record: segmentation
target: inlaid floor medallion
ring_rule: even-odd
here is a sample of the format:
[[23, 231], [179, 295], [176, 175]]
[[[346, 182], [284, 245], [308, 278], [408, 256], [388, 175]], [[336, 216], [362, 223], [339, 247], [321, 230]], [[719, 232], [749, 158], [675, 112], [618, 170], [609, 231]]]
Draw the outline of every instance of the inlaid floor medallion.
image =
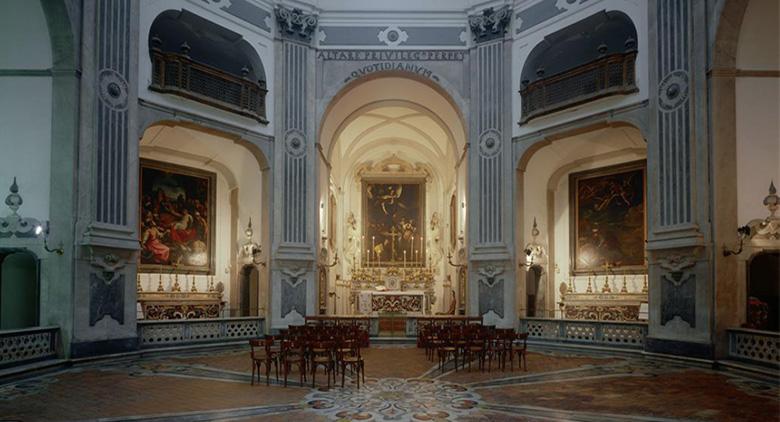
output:
[[309, 410], [336, 420], [355, 420], [378, 421], [413, 420], [423, 421], [436, 420], [455, 420], [456, 417], [466, 415], [478, 406], [481, 400], [480, 396], [462, 385], [437, 380], [421, 379], [382, 378], [377, 380], [370, 380], [358, 390], [353, 385], [327, 390], [318, 390], [306, 395], [306, 405]]

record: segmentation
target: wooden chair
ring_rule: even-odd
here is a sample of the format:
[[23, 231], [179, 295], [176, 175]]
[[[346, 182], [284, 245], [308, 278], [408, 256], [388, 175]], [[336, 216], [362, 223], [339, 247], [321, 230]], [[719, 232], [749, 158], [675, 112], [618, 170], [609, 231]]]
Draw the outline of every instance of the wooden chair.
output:
[[312, 387], [315, 387], [317, 367], [323, 367], [327, 376], [328, 388], [330, 387], [331, 377], [333, 377], [333, 381], [335, 385], [335, 373], [334, 346], [332, 341], [320, 341], [315, 343], [311, 349], [310, 360], [312, 379]]
[[480, 370], [484, 370], [485, 356], [485, 344], [483, 340], [477, 337], [472, 337], [469, 341], [465, 351], [463, 359], [464, 361], [464, 367], [467, 360], [468, 362], [468, 370], [470, 373], [472, 360], [477, 359], [478, 361], [478, 367]]
[[454, 360], [455, 365], [455, 369], [457, 372], [458, 364], [458, 348], [451, 337], [448, 336], [443, 339], [441, 339], [441, 343], [437, 349], [439, 369], [443, 372], [446, 363], [451, 356]]
[[365, 385], [365, 364], [360, 352], [360, 345], [358, 341], [353, 341], [350, 350], [340, 358], [341, 372], [341, 387], [344, 388], [345, 378], [345, 374], [348, 367], [351, 370], [355, 376], [358, 390], [359, 389], [361, 375]]
[[301, 386], [306, 380], [306, 371], [307, 367], [306, 360], [305, 351], [300, 342], [289, 340], [284, 340], [281, 345], [281, 358], [283, 365], [284, 386], [286, 387], [289, 374], [291, 371], [293, 366], [296, 366], [299, 372]]
[[527, 341], [529, 334], [527, 333], [521, 333], [517, 335], [516, 340], [512, 343], [511, 347], [511, 351], [509, 355], [510, 359], [510, 370], [513, 370], [513, 357], [517, 354], [519, 367], [524, 368], [527, 372], [527, 363], [526, 359], [527, 349]]
[[274, 365], [276, 369], [277, 380], [278, 382], [278, 357], [267, 352], [265, 340], [257, 339], [249, 340], [250, 350], [250, 354], [252, 362], [252, 372], [251, 385], [254, 385], [255, 373], [257, 374], [258, 383], [260, 379], [260, 371], [262, 366], [265, 366], [265, 370], [267, 385], [270, 385], [270, 375], [271, 365]]

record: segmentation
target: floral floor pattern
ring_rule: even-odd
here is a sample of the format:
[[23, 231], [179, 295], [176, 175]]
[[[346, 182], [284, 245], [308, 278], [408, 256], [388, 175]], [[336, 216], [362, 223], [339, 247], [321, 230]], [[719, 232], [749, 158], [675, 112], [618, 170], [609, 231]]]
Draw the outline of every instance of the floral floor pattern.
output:
[[344, 386], [327, 387], [324, 375], [318, 373], [316, 386], [309, 376], [302, 384], [297, 373], [291, 374], [286, 389], [273, 372], [267, 381], [264, 375], [251, 386], [251, 368], [247, 350], [211, 351], [88, 363], [61, 369], [33, 377], [10, 381], [0, 380], [0, 421], [47, 421], [70, 420], [131, 421], [377, 421], [694, 421], [777, 421], [780, 414], [780, 379], [732, 370], [725, 371], [644, 357], [538, 350], [529, 353], [527, 370], [491, 368], [491, 372], [456, 368], [451, 361], [442, 369], [426, 359], [424, 351], [413, 347], [379, 347], [365, 349], [366, 381], [359, 388], [347, 373]]
[[353, 387], [328, 389], [313, 392], [306, 396], [306, 405], [316, 412], [336, 419], [359, 420], [415, 420], [419, 421], [448, 420], [456, 416], [466, 415], [479, 404], [480, 396], [461, 385], [430, 379], [416, 379], [384, 378], [369, 383], [358, 389]]

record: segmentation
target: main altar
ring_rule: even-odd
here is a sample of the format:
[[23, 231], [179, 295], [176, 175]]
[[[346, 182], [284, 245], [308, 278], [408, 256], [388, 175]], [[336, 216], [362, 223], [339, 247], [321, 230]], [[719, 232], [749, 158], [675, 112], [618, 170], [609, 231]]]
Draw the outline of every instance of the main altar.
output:
[[404, 268], [390, 267], [359, 267], [352, 270], [349, 282], [351, 290], [350, 299], [353, 314], [368, 315], [410, 315], [419, 316], [431, 314], [431, 306], [435, 303], [434, 286], [434, 271], [429, 267]]

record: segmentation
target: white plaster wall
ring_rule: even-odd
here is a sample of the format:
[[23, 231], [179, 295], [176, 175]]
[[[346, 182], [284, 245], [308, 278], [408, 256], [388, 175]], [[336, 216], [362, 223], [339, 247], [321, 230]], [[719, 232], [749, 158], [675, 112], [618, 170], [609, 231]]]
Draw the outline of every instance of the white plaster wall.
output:
[[[744, 224], [753, 219], [766, 217], [768, 213], [762, 202], [767, 193], [770, 181], [774, 181], [776, 186], [780, 186], [780, 80], [775, 72], [774, 76], [738, 76], [736, 80], [737, 139], [738, 219], [739, 224]], [[777, 25], [780, 20], [780, 3], [775, 0], [751, 0], [745, 13], [742, 24], [737, 52], [737, 69], [747, 71], [780, 71], [780, 30]]]
[[[521, 97], [519, 93], [522, 68], [532, 49], [548, 35], [600, 11], [621, 11], [631, 18], [636, 28], [638, 53], [636, 61], [636, 81], [639, 91], [633, 94], [608, 97], [569, 108], [562, 111], [534, 119], [522, 125], [513, 125], [513, 136], [519, 136], [530, 133], [552, 126], [609, 110], [641, 102], [649, 97], [648, 46], [648, 29], [647, 4], [645, 0], [594, 0], [574, 7], [570, 10], [514, 36], [512, 48], [512, 87], [512, 118], [516, 122], [520, 120], [521, 112]], [[515, 7], [515, 12], [525, 8], [525, 6]], [[511, 30], [513, 35], [516, 19]]]
[[[221, 10], [222, 3], [191, 0], [145, 0], [140, 3], [139, 38], [139, 99], [190, 112], [208, 118], [224, 122], [259, 133], [273, 136], [275, 87], [274, 80], [274, 48], [272, 35]], [[185, 9], [221, 26], [240, 34], [254, 48], [263, 64], [266, 78], [268, 92], [266, 96], [266, 117], [269, 122], [266, 126], [253, 119], [241, 116], [174, 95], [157, 93], [148, 89], [152, 79], [151, 72], [151, 62], [148, 45], [149, 31], [154, 20], [159, 14], [167, 10], [181, 10]]]
[[34, 0], [4, 0], [0, 5], [0, 32], [2, 36], [0, 44], [0, 69], [49, 69], [52, 64], [52, 55], [48, 28], [40, 1]]
[[[42, 220], [49, 220], [51, 166], [57, 165], [50, 155], [51, 147], [52, 79], [48, 76], [0, 76], [0, 152], [0, 189], [3, 199], [15, 175], [24, 201], [19, 211], [21, 215]], [[22, 0], [7, 0], [0, 5], [0, 69], [14, 69], [21, 75], [24, 71], [49, 69], [53, 64], [48, 29], [41, 5], [38, 1]], [[2, 216], [9, 210], [3, 206]]]

